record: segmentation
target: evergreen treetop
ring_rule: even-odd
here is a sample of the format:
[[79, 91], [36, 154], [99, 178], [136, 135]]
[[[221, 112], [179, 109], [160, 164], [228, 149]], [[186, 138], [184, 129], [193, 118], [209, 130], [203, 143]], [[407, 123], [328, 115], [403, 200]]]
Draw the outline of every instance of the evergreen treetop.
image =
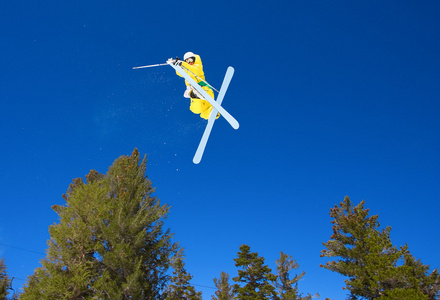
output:
[[65, 206], [54, 205], [53, 209], [59, 216], [61, 222], [50, 226], [47, 256], [42, 261], [42, 267], [36, 269], [35, 273], [30, 277], [21, 299], [160, 299], [169, 279], [168, 272], [171, 262], [171, 257], [178, 251], [178, 244], [172, 242], [172, 235], [169, 230], [164, 230], [164, 221], [169, 211], [169, 207], [160, 203], [152, 194], [154, 190], [145, 174], [146, 168], [146, 157], [141, 159], [136, 148], [130, 156], [122, 156], [117, 159], [105, 175], [93, 170], [86, 176], [86, 182], [81, 178], [75, 179], [63, 197], [66, 202]]
[[6, 265], [3, 257], [1, 260], [0, 258], [0, 300], [6, 300], [9, 293], [10, 285], [11, 283], [6, 271]]
[[238, 276], [233, 278], [233, 281], [238, 282], [234, 286], [234, 290], [238, 298], [243, 300], [260, 299], [269, 299], [276, 296], [275, 288], [272, 284], [276, 279], [275, 275], [271, 273], [271, 269], [266, 265], [264, 265], [264, 258], [259, 256], [257, 252], [250, 252], [250, 247], [247, 245], [241, 245], [239, 249], [238, 256], [235, 260], [235, 266], [239, 268], [238, 272]]
[[424, 265], [410, 254], [406, 245], [399, 249], [391, 243], [390, 235], [391, 227], [388, 226], [380, 231], [379, 227], [378, 216], [369, 216], [369, 210], [364, 208], [364, 200], [355, 207], [347, 196], [343, 202], [331, 209], [330, 214], [332, 218], [333, 232], [330, 240], [323, 244], [326, 249], [322, 250], [321, 257], [338, 258], [320, 266], [348, 277], [345, 288], [350, 291], [350, 299], [407, 299], [402, 297], [414, 299], [436, 299], [439, 293], [440, 279], [437, 269], [428, 274], [429, 266]]
[[178, 252], [173, 258], [172, 262], [173, 270], [173, 274], [171, 278], [170, 283], [167, 288], [167, 290], [164, 294], [166, 300], [202, 300], [202, 292], [196, 292], [195, 288], [190, 284], [190, 280], [192, 279], [192, 275], [188, 273], [185, 267], [184, 259], [182, 253]]
[[214, 278], [214, 283], [217, 289], [217, 290], [213, 296], [212, 295], [212, 300], [231, 300], [236, 299], [234, 295], [234, 292], [232, 288], [229, 284], [229, 276], [226, 272], [221, 272], [220, 277], [220, 279]]

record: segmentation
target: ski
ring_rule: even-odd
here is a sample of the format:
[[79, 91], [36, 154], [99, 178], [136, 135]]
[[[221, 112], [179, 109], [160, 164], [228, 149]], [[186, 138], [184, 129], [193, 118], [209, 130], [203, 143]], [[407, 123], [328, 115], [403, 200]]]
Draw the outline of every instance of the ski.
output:
[[[199, 145], [197, 149], [196, 153], [193, 159], [194, 164], [198, 164], [201, 160], [211, 131], [213, 127], [216, 117], [218, 111], [213, 107], [206, 127]], [[216, 101], [220, 106], [224, 97], [234, 73], [234, 67], [228, 67], [227, 71], [225, 76]]]
[[166, 62], [172, 67], [189, 82], [191, 86], [199, 92], [204, 98], [207, 101], [223, 116], [234, 129], [238, 129], [239, 128], [239, 124], [237, 120], [233, 117], [218, 103], [199, 85], [197, 83], [193, 78], [191, 78], [189, 74], [183, 70], [181, 66], [175, 65], [170, 60]]

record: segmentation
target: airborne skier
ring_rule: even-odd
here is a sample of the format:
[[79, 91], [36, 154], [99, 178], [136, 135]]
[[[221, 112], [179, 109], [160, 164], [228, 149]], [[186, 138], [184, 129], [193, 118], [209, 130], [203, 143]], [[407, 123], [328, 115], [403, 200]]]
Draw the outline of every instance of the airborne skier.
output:
[[[184, 77], [187, 88], [183, 96], [191, 99], [190, 109], [193, 113], [198, 114], [203, 118], [208, 120], [208, 122], [193, 160], [196, 165], [200, 162], [206, 146], [207, 142], [215, 121], [221, 114], [228, 123], [235, 129], [239, 129], [239, 124], [237, 120], [221, 106], [224, 97], [234, 73], [234, 68], [228, 67], [226, 74], [219, 92], [206, 82], [203, 70], [203, 66], [199, 55], [197, 55], [191, 52], [187, 52], [184, 56], [184, 62], [178, 58], [174, 59], [172, 58], [168, 59], [166, 63], [135, 67], [132, 69], [137, 69], [154, 67], [166, 65], [170, 65], [176, 72], [179, 76]], [[215, 99], [213, 90], [218, 92], [217, 100]]]
[[[189, 76], [197, 82], [202, 88], [204, 90], [214, 99], [214, 94], [213, 90], [209, 87], [205, 79], [202, 62], [200, 56], [191, 52], [187, 52], [184, 56], [184, 60], [183, 61], [177, 58], [171, 62], [175, 65], [181, 66]], [[191, 99], [190, 109], [193, 113], [198, 114], [204, 119], [208, 119], [212, 110], [212, 106], [209, 102], [204, 99], [202, 95], [195, 90], [187, 80], [185, 80], [187, 88], [184, 93], [184, 97]], [[176, 71], [177, 75], [181, 77], [183, 76]], [[219, 114], [215, 117], [218, 118]]]

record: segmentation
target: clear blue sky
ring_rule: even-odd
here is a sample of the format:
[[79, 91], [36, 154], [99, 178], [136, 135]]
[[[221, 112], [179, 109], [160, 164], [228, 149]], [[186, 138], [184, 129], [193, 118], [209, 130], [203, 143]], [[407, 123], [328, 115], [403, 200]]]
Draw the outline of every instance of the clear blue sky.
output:
[[[5, 257], [15, 288], [19, 289], [44, 255], [49, 226], [58, 220], [50, 205], [65, 203], [61, 197], [74, 177], [83, 177], [92, 168], [104, 173], [118, 156], [130, 154], [135, 147], [148, 156], [148, 175], [157, 189], [156, 196], [173, 207], [167, 223], [186, 252], [188, 270], [206, 299], [214, 292], [212, 279], [225, 270], [232, 278], [238, 274], [233, 261], [241, 244], [249, 244], [273, 269], [281, 251], [292, 255], [306, 274], [299, 287], [303, 293], [320, 293], [322, 298], [344, 299], [343, 277], [319, 267], [325, 260], [318, 255], [331, 234], [329, 210], [347, 195], [357, 204], [363, 199], [382, 224], [392, 226], [391, 237], [397, 247], [407, 243], [414, 256], [432, 267], [440, 267], [439, 249], [440, 141], [440, 1], [417, 1], [270, 1], [163, 1], [17, 1], [1, 1], [0, 8], [1, 43], [0, 120], [1, 131], [0, 180], [0, 257]], [[218, 89], [228, 65], [236, 69], [223, 105], [241, 124], [236, 132], [222, 118], [216, 122], [201, 164], [193, 165], [192, 160], [206, 123], [190, 112], [188, 100], [182, 97], [185, 87], [183, 80], [169, 66], [132, 71], [134, 66], [166, 62], [167, 58], [183, 55], [187, 50], [201, 55], [207, 80]]]

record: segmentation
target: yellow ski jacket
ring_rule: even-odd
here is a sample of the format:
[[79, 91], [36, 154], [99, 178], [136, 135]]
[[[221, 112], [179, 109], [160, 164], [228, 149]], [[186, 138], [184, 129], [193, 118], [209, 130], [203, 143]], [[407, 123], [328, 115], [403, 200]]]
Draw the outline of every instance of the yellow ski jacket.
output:
[[[183, 61], [181, 66], [189, 70], [191, 72], [187, 72], [190, 76], [192, 78], [196, 81], [199, 85], [204, 86], [206, 85], [204, 81], [202, 81], [206, 79], [204, 74], [203, 67], [201, 59], [199, 55], [195, 55], [195, 61], [193, 65], [191, 65]], [[190, 84], [185, 80], [186, 85], [189, 86]], [[175, 73], [181, 77], [183, 77], [177, 72]]]
[[[182, 62], [182, 66], [184, 71], [188, 73], [188, 75], [198, 83], [202, 88], [204, 90], [214, 99], [214, 93], [212, 89], [206, 84], [205, 79], [202, 62], [199, 55], [195, 55], [195, 61], [193, 65], [191, 65], [185, 62]], [[200, 114], [200, 117], [204, 119], [208, 119], [212, 110], [212, 105], [207, 101], [203, 99], [191, 98], [190, 110], [196, 114]], [[192, 86], [186, 81], [185, 79], [185, 84], [188, 86]], [[180, 77], [184, 77], [177, 72], [176, 72]]]

